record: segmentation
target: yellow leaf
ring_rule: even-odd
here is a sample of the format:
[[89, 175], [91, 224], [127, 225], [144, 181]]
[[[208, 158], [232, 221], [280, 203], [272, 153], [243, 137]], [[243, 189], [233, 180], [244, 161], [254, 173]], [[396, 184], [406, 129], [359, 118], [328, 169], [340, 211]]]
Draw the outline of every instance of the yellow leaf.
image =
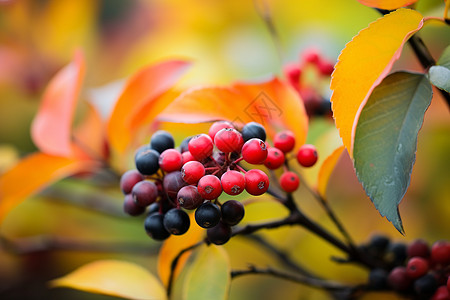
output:
[[371, 7], [379, 8], [381, 9], [392, 10], [406, 6], [414, 3], [418, 1], [416, 0], [357, 0], [362, 4]]
[[87, 264], [60, 278], [50, 281], [51, 287], [66, 287], [85, 291], [89, 292], [122, 297], [129, 299], [137, 299], [162, 300], [167, 299], [166, 292], [162, 285], [153, 274], [139, 265], [128, 262], [116, 260], [101, 260]]
[[13, 168], [9, 170], [0, 177], [0, 224], [6, 215], [16, 206], [27, 197], [36, 192], [43, 187], [60, 179], [77, 173], [83, 171], [88, 171], [97, 166], [98, 162], [54, 156], [38, 152], [26, 157], [20, 161]]
[[342, 153], [345, 148], [344, 146], [340, 146], [340, 147], [334, 150], [332, 154], [328, 156], [322, 164], [320, 168], [318, 176], [318, 180], [317, 189], [320, 195], [324, 198], [326, 198], [326, 189], [328, 184], [329, 178], [338, 160]]
[[413, 10], [401, 8], [377, 20], [361, 31], [346, 46], [341, 53], [332, 76], [331, 87], [333, 91], [331, 99], [334, 118], [341, 137], [346, 148], [351, 156], [353, 151], [353, 137], [359, 115], [372, 91], [390, 71], [394, 62], [399, 58], [404, 44], [410, 36], [419, 30], [423, 25], [423, 18], [421, 14]]
[[[190, 216], [191, 221], [191, 225], [188, 231], [184, 235], [176, 236], [172, 235], [164, 242], [159, 252], [158, 263], [158, 271], [159, 277], [162, 281], [165, 286], [168, 285], [171, 269], [172, 262], [175, 258], [182, 250], [187, 248], [195, 244], [201, 240], [205, 234], [205, 230], [198, 226], [196, 222], [194, 217], [194, 213], [191, 213]], [[190, 250], [182, 255], [178, 261], [177, 266], [174, 272], [174, 279], [178, 276], [185, 264], [191, 252]]]

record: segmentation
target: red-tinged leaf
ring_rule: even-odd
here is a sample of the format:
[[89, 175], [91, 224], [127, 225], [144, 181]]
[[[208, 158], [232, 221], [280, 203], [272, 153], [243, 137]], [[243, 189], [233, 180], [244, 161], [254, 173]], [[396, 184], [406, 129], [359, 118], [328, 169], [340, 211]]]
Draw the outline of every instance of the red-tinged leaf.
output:
[[334, 169], [345, 148], [344, 146], [340, 146], [340, 147], [334, 150], [332, 154], [327, 157], [322, 164], [319, 171], [317, 183], [317, 189], [320, 195], [325, 199], [326, 197], [326, 191], [328, 184], [328, 183], [330, 176]]
[[[195, 244], [201, 240], [206, 231], [196, 224], [194, 213], [190, 214], [191, 225], [189, 229], [185, 234], [178, 236], [170, 236], [163, 244], [159, 252], [158, 261], [158, 274], [165, 287], [168, 285], [171, 272], [172, 263], [176, 256], [183, 250]], [[191, 252], [192, 251], [187, 251], [179, 258], [176, 269], [174, 271], [174, 279], [178, 276], [185, 264]]]
[[72, 152], [72, 122], [77, 100], [81, 87], [85, 72], [85, 64], [83, 56], [80, 52], [76, 52], [73, 61], [57, 73], [50, 82], [45, 91], [43, 97], [40, 107], [36, 116], [33, 121], [31, 129], [31, 135], [34, 142], [41, 151], [48, 154], [62, 156], [71, 156]]
[[135, 122], [135, 116], [139, 114], [141, 117], [142, 111], [154, 115], [161, 111], [169, 102], [166, 97], [159, 97], [164, 93], [168, 91], [179, 79], [190, 65], [190, 63], [183, 61], [172, 60], [149, 66], [143, 69], [138, 72], [128, 80], [114, 108], [107, 126], [107, 135], [112, 148], [122, 154], [127, 148], [132, 140], [131, 123]]
[[27, 197], [38, 191], [42, 188], [58, 180], [83, 171], [89, 171], [97, 167], [97, 162], [93, 161], [83, 160], [54, 156], [39, 152], [37, 152], [24, 158], [15, 166], [0, 177], [0, 222], [2, 222], [5, 216], [16, 206]]
[[308, 120], [303, 103], [296, 93], [284, 83], [276, 78], [265, 82], [251, 84], [237, 83], [229, 87], [201, 87], [189, 90], [183, 93], [159, 115], [159, 119], [167, 121], [189, 123], [204, 122], [224, 119], [239, 124], [255, 121], [265, 126], [270, 137], [278, 130], [288, 129], [294, 132], [296, 136], [297, 145], [303, 144], [305, 140], [308, 126]]
[[50, 287], [66, 287], [93, 293], [103, 294], [131, 299], [167, 300], [165, 289], [155, 276], [141, 266], [130, 262], [115, 260], [102, 260], [89, 263], [60, 278], [50, 281]]
[[361, 31], [349, 42], [341, 53], [332, 76], [331, 87], [333, 91], [331, 99], [334, 118], [344, 145], [353, 158], [353, 143], [356, 126], [361, 111], [373, 90], [391, 70], [393, 64], [400, 56], [403, 46], [409, 38], [423, 26], [423, 18], [421, 14], [413, 10], [401, 8], [377, 20]]
[[412, 4], [418, 1], [416, 0], [357, 0], [362, 4], [371, 7], [389, 10], [393, 10], [399, 8]]

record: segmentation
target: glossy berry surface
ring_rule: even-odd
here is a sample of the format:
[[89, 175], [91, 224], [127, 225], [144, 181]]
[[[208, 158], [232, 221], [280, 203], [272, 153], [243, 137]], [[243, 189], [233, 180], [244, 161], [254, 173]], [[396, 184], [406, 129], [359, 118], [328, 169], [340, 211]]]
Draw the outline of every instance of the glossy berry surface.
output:
[[187, 136], [189, 137], [184, 138], [179, 147], [179, 152], [183, 154], [184, 152], [189, 151], [188, 144], [189, 142], [192, 138], [192, 136]]
[[280, 185], [283, 190], [289, 193], [291, 193], [297, 190], [299, 186], [300, 182], [298, 175], [296, 173], [288, 171], [283, 173], [280, 178]]
[[213, 200], [220, 196], [221, 192], [222, 194], [222, 189], [221, 182], [219, 178], [213, 175], [204, 175], [199, 181], [197, 186], [200, 194], [204, 199], [209, 200]]
[[165, 175], [163, 181], [163, 186], [165, 194], [172, 200], [176, 200], [177, 196], [178, 193], [181, 188], [187, 185], [187, 184], [182, 178], [181, 172], [179, 171], [175, 171]]
[[195, 218], [196, 222], [200, 227], [205, 228], [210, 228], [215, 226], [219, 223], [221, 216], [221, 212], [219, 207], [215, 204], [208, 201], [202, 204], [196, 209], [195, 214]]
[[317, 162], [318, 158], [318, 154], [316, 149], [315, 146], [308, 144], [304, 144], [306, 145], [302, 145], [297, 153], [297, 160], [300, 165], [304, 167], [310, 167], [314, 165]]
[[427, 260], [421, 257], [412, 257], [408, 262], [406, 267], [407, 275], [411, 278], [415, 279], [420, 277], [424, 275], [428, 272], [429, 268], [429, 265]]
[[175, 208], [171, 208], [165, 215], [163, 220], [163, 224], [166, 230], [172, 234], [175, 235], [181, 235], [183, 234], [189, 229], [190, 225], [190, 219], [187, 213], [180, 209]]
[[248, 122], [242, 129], [242, 134], [244, 141], [245, 142], [251, 139], [252, 138], [257, 138], [265, 142], [267, 137], [266, 134], [265, 128], [260, 124], [256, 122]]
[[175, 144], [173, 136], [168, 132], [163, 130], [159, 130], [153, 134], [150, 141], [150, 147], [160, 153], [167, 149], [174, 148]]
[[279, 149], [283, 152], [285, 153], [289, 152], [293, 150], [295, 146], [295, 137], [293, 133], [293, 132], [287, 130], [279, 132], [275, 136], [273, 142], [275, 147]]
[[243, 218], [245, 214], [245, 211], [244, 206], [241, 202], [234, 200], [229, 200], [222, 204], [221, 209], [222, 221], [227, 224], [232, 226], [238, 224]]
[[214, 138], [214, 143], [217, 148], [222, 152], [226, 153], [235, 152], [240, 152], [243, 144], [244, 143], [242, 135], [236, 130], [232, 128], [224, 128], [217, 132]]
[[182, 156], [180, 152], [174, 149], [167, 149], [162, 152], [159, 158], [159, 165], [162, 170], [166, 172], [168, 172], [179, 171], [182, 165]]
[[143, 214], [145, 211], [145, 207], [137, 205], [131, 194], [127, 194], [124, 198], [123, 207], [124, 212], [131, 216], [137, 216]]
[[201, 161], [212, 155], [214, 147], [212, 139], [206, 134], [200, 134], [195, 136], [189, 141], [188, 146], [189, 151], [196, 160]]
[[245, 188], [245, 178], [243, 174], [237, 171], [233, 170], [230, 170], [226, 172], [221, 176], [221, 182], [222, 188], [224, 192], [230, 195], [237, 195], [243, 192]]
[[234, 127], [230, 122], [226, 121], [216, 121], [211, 125], [209, 129], [208, 134], [213, 141], [214, 141], [215, 135], [218, 134], [216, 133], [222, 129], [229, 128], [235, 129], [234, 128]]
[[401, 266], [398, 266], [391, 270], [391, 271], [388, 276], [388, 284], [395, 290], [400, 291], [404, 291], [408, 289], [411, 285], [412, 281], [411, 280], [407, 275], [406, 272], [406, 268]]
[[204, 165], [197, 161], [189, 161], [184, 164], [181, 169], [181, 174], [182, 178], [186, 183], [191, 184], [197, 184], [201, 177], [202, 178], [205, 174], [205, 169]]
[[143, 180], [144, 180], [144, 178], [141, 173], [136, 170], [128, 170], [121, 176], [120, 183], [120, 188], [123, 193], [124, 194], [130, 194], [134, 185]]
[[181, 207], [182, 207], [189, 210], [194, 209], [200, 206], [202, 203], [204, 199], [203, 199], [198, 191], [197, 187], [192, 185], [182, 187], [178, 192], [177, 197], [177, 203], [179, 203]]
[[165, 228], [163, 224], [164, 216], [164, 214], [154, 213], [153, 214], [149, 214], [146, 218], [144, 222], [144, 227], [147, 234], [148, 235], [152, 238], [156, 240], [163, 240], [167, 239], [170, 235], [170, 234]]
[[137, 169], [141, 174], [146, 175], [152, 175], [156, 173], [159, 169], [159, 159], [160, 153], [155, 150], [151, 149], [147, 149], [136, 156], [135, 160], [135, 164]]
[[283, 165], [285, 161], [285, 156], [283, 152], [277, 148], [275, 147], [270, 147], [269, 149], [268, 147], [268, 152], [266, 160], [264, 161], [264, 165], [269, 169], [273, 170], [277, 169]]
[[207, 229], [207, 237], [210, 242], [217, 245], [221, 245], [226, 243], [227, 242], [228, 242], [231, 237], [232, 232], [230, 226], [222, 222], [219, 222], [216, 226]]
[[408, 257], [419, 257], [428, 258], [430, 255], [430, 250], [429, 246], [427, 242], [421, 239], [416, 239], [409, 244], [407, 248], [407, 253]]
[[136, 204], [143, 207], [149, 206], [151, 204], [155, 202], [158, 196], [158, 188], [153, 182], [145, 180], [139, 182], [133, 187], [132, 192], [132, 196]]
[[182, 156], [182, 163], [183, 165], [188, 162], [191, 161], [196, 161], [196, 160], [189, 151], [186, 151], [181, 154]]
[[267, 191], [269, 187], [269, 179], [267, 175], [262, 171], [258, 169], [251, 169], [245, 173], [245, 183], [246, 187], [245, 188], [248, 193], [255, 196], [261, 195]]
[[268, 150], [266, 145], [265, 142], [257, 138], [253, 138], [245, 142], [242, 148], [242, 156], [245, 161], [251, 164], [263, 164], [266, 159], [268, 155]]

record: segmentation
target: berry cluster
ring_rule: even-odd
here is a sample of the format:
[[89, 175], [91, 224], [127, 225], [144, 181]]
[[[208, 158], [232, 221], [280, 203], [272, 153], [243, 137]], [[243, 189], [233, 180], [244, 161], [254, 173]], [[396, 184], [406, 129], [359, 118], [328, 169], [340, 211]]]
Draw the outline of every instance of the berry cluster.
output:
[[[160, 130], [153, 134], [149, 144], [138, 149], [135, 156], [135, 170], [129, 170], [122, 175], [120, 185], [125, 196], [124, 211], [133, 216], [143, 214], [147, 209], [148, 213], [144, 224], [147, 234], [154, 239], [163, 240], [171, 235], [182, 235], [190, 228], [190, 219], [185, 210], [195, 210], [195, 221], [201, 227], [207, 229], [207, 237], [210, 242], [219, 245], [227, 242], [232, 235], [231, 227], [238, 224], [244, 217], [245, 211], [241, 201], [229, 200], [222, 203], [217, 198], [224, 193], [230, 196], [236, 196], [244, 191], [253, 196], [263, 195], [269, 189], [269, 178], [265, 172], [256, 168], [247, 171], [240, 166], [241, 160], [252, 165], [264, 165], [269, 169], [277, 169], [284, 165], [285, 171], [280, 178], [280, 186], [288, 193], [295, 191], [299, 185], [299, 178], [294, 172], [290, 172], [285, 165], [285, 154], [292, 151], [295, 145], [295, 138], [291, 131], [283, 131], [274, 136], [272, 148], [266, 142], [266, 131], [261, 124], [254, 122], [248, 123], [238, 130], [228, 121], [217, 121], [211, 125], [208, 134], [204, 133], [185, 138], [177, 150], [171, 133]], [[297, 159], [300, 164], [306, 167], [312, 166], [317, 160], [317, 152], [312, 145], [303, 145], [297, 154]]]
[[387, 267], [373, 269], [369, 274], [369, 286], [374, 289], [383, 290], [388, 289], [392, 289], [400, 293], [411, 296], [416, 299], [428, 299], [439, 300], [450, 299], [450, 241], [436, 241], [431, 247], [423, 240], [419, 239], [415, 240], [408, 244], [398, 243], [391, 243], [387, 237], [377, 235], [372, 238], [370, 242], [362, 247], [368, 254], [381, 259], [387, 263]]

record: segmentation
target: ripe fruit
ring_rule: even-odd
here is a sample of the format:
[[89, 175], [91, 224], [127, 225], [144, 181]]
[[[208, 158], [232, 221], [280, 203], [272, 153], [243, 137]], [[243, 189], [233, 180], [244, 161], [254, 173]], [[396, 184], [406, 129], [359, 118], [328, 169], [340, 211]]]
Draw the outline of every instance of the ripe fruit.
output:
[[190, 210], [199, 207], [202, 203], [204, 199], [201, 196], [196, 186], [188, 185], [190, 186], [185, 186], [181, 188], [178, 192], [177, 197], [177, 203], [179, 203], [181, 207], [185, 208]]
[[245, 142], [252, 138], [258, 138], [263, 141], [266, 141], [266, 132], [263, 126], [260, 124], [256, 122], [248, 122], [242, 129], [242, 135]]
[[188, 149], [188, 144], [189, 142], [192, 138], [192, 136], [190, 136], [185, 138], [184, 138], [179, 147], [180, 153], [182, 153], [182, 154], [190, 149]]
[[334, 70], [334, 66], [333, 63], [330, 62], [325, 60], [320, 60], [318, 66], [320, 73], [325, 76], [330, 76]]
[[431, 250], [431, 260], [433, 263], [440, 264], [449, 264], [450, 262], [450, 242], [446, 241], [437, 241], [432, 245]]
[[267, 175], [262, 171], [258, 169], [251, 169], [245, 173], [245, 183], [246, 187], [245, 188], [248, 193], [255, 196], [261, 195], [267, 191], [269, 187], [269, 179]]
[[398, 266], [391, 270], [391, 271], [388, 276], [388, 284], [395, 290], [400, 291], [404, 291], [408, 289], [411, 285], [412, 281], [411, 280], [407, 275], [406, 272], [406, 268], [401, 266]]
[[199, 181], [197, 186], [200, 194], [204, 199], [208, 200], [212, 200], [218, 198], [222, 192], [222, 188], [220, 179], [217, 177], [213, 175], [204, 175]]
[[231, 232], [231, 227], [223, 222], [219, 222], [216, 226], [207, 229], [207, 237], [210, 242], [217, 245], [221, 245], [226, 243], [231, 238], [232, 230]]
[[272, 170], [277, 169], [283, 165], [285, 161], [285, 156], [283, 152], [277, 148], [275, 147], [272, 147], [268, 148], [268, 150], [267, 157], [264, 163], [264, 164], [267, 168]]
[[159, 165], [162, 170], [166, 172], [179, 171], [182, 165], [182, 157], [181, 153], [174, 149], [167, 149], [162, 152], [159, 158]]
[[300, 183], [300, 181], [297, 174], [293, 172], [288, 171], [283, 173], [280, 178], [280, 185], [283, 190], [289, 193], [296, 191]]
[[295, 145], [295, 137], [293, 133], [294, 132], [288, 131], [290, 130], [286, 130], [280, 132], [275, 135], [273, 142], [275, 147], [279, 149], [283, 152], [286, 153], [292, 151]]
[[388, 248], [388, 251], [392, 257], [392, 262], [396, 265], [404, 265], [404, 263], [407, 257], [407, 248], [405, 244], [400, 242], [396, 242], [398, 243], [391, 243]]
[[185, 211], [175, 208], [171, 208], [165, 215], [163, 220], [163, 224], [164, 226], [167, 231], [174, 235], [181, 235], [183, 234], [189, 229], [190, 225], [190, 219], [188, 215]]
[[144, 180], [144, 178], [141, 173], [140, 173], [136, 170], [128, 170], [121, 176], [120, 183], [120, 188], [124, 195], [131, 193], [132, 189], [134, 185], [143, 180]]
[[217, 121], [213, 123], [209, 129], [208, 134], [211, 137], [212, 141], [219, 130], [226, 128], [234, 128], [234, 127], [230, 122], [226, 121]]
[[236, 130], [232, 128], [224, 128], [217, 132], [214, 138], [214, 143], [217, 148], [221, 151], [225, 153], [236, 152], [240, 152], [243, 144], [244, 143], [242, 135]]
[[181, 170], [181, 174], [182, 178], [186, 183], [191, 184], [197, 184], [197, 183], [205, 174], [205, 170], [204, 165], [197, 161], [189, 161], [182, 166]]
[[158, 188], [153, 182], [145, 180], [146, 181], [141, 181], [139, 182], [133, 187], [132, 192], [132, 196], [136, 204], [139, 206], [145, 207], [155, 202], [158, 196]]
[[265, 142], [260, 139], [256, 138], [253, 138], [247, 141], [246, 141], [242, 148], [242, 153], [243, 159], [247, 162], [251, 164], [263, 164], [267, 157], [268, 153], [267, 147], [265, 143]]
[[124, 200], [123, 205], [123, 209], [126, 214], [133, 216], [137, 216], [143, 214], [145, 211], [145, 207], [137, 205], [134, 200], [131, 194], [126, 194]]
[[431, 299], [432, 300], [449, 300], [450, 298], [450, 293], [446, 286], [441, 286], [437, 288]]
[[221, 209], [222, 221], [227, 224], [231, 226], [238, 224], [243, 218], [245, 214], [245, 211], [244, 206], [241, 202], [234, 200], [227, 200], [221, 207]]
[[428, 258], [430, 254], [430, 250], [429, 246], [427, 242], [421, 239], [417, 239], [408, 245], [407, 249], [407, 253], [408, 257], [419, 257]]
[[157, 213], [150, 214], [147, 216], [144, 222], [144, 227], [147, 234], [152, 238], [156, 240], [163, 240], [167, 239], [170, 235], [170, 234], [165, 228], [163, 224], [164, 216], [164, 214], [160, 214], [156, 212]]
[[137, 154], [135, 158], [135, 163], [136, 167], [141, 174], [146, 175], [152, 175], [156, 173], [159, 169], [159, 159], [160, 153], [153, 149], [147, 149], [142, 152]]
[[369, 252], [373, 255], [378, 256], [380, 256], [384, 254], [390, 243], [390, 242], [389, 238], [383, 235], [377, 234], [376, 234], [372, 236], [368, 245]]
[[175, 171], [165, 175], [163, 181], [163, 187], [166, 194], [172, 201], [176, 200], [177, 196], [178, 193], [181, 188], [187, 185], [185, 181], [182, 179], [180, 171]]
[[181, 154], [182, 156], [182, 163], [183, 165], [188, 162], [190, 161], [194, 161], [196, 160], [189, 151], [186, 151]]
[[245, 178], [243, 174], [237, 171], [233, 170], [230, 170], [226, 172], [221, 176], [221, 184], [224, 192], [230, 195], [237, 195], [243, 192], [245, 188]]
[[304, 167], [310, 167], [314, 165], [317, 162], [318, 158], [318, 154], [316, 149], [314, 145], [306, 144], [301, 146], [297, 154], [297, 160], [300, 165]]
[[370, 287], [371, 287], [378, 290], [386, 288], [388, 275], [387, 271], [383, 269], [374, 269], [370, 271], [369, 276], [369, 283]]
[[221, 213], [220, 209], [216, 204], [212, 203], [209, 201], [202, 203], [196, 210], [195, 213], [195, 219], [198, 225], [203, 228], [210, 228], [216, 226], [219, 222], [221, 217]]
[[431, 296], [436, 290], [438, 286], [438, 284], [436, 278], [431, 274], [427, 274], [417, 279], [414, 283], [414, 289], [416, 293], [422, 296]]
[[424, 275], [428, 272], [429, 266], [429, 265], [426, 259], [419, 257], [412, 257], [408, 262], [406, 267], [407, 275], [411, 278], [415, 279], [420, 277]]
[[169, 132], [162, 130], [157, 130], [152, 136], [150, 142], [150, 147], [160, 153], [167, 149], [174, 148], [175, 144], [174, 140], [172, 136]]
[[196, 160], [201, 161], [208, 157], [212, 156], [214, 146], [213, 143], [212, 139], [206, 134], [200, 134], [195, 136], [189, 141], [188, 146], [189, 151]]

